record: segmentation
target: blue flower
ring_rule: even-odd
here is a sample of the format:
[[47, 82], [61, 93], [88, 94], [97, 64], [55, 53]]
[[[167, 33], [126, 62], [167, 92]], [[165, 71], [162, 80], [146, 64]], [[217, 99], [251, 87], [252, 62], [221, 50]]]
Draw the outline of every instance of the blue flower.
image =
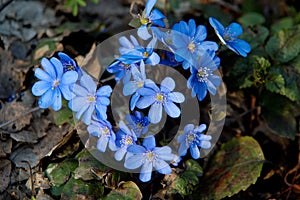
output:
[[83, 74], [80, 80], [79, 84], [75, 84], [71, 89], [76, 96], [69, 101], [68, 105], [71, 110], [77, 112], [75, 116], [78, 120], [83, 115], [82, 119], [85, 124], [88, 125], [91, 123], [92, 114], [93, 114], [95, 110], [100, 119], [105, 120], [107, 119], [106, 110], [107, 112], [107, 107], [110, 103], [109, 97], [112, 92], [112, 88], [109, 86], [103, 86], [98, 89], [96, 84], [91, 77], [87, 74]]
[[73, 71], [80, 72], [80, 68], [72, 58], [71, 58], [66, 54], [62, 52], [59, 52], [58, 55], [63, 66], [63, 68], [64, 72], [71, 71]]
[[141, 169], [139, 177], [141, 181], [146, 182], [150, 180], [151, 178], [153, 167], [160, 173], [163, 174], [170, 174], [172, 171], [169, 165], [166, 161], [171, 161], [173, 160], [175, 155], [172, 152], [171, 148], [167, 146], [161, 147], [156, 147], [155, 139], [153, 135], [152, 135], [145, 138], [144, 138], [143, 142], [143, 146], [136, 145], [132, 145], [128, 147], [127, 151], [132, 153], [133, 155], [129, 157], [126, 159], [124, 164], [125, 168], [130, 169], [136, 169], [140, 167], [141, 167]]
[[160, 58], [158, 54], [155, 52], [154, 51], [154, 47], [156, 46], [157, 40], [156, 38], [153, 38], [148, 44], [146, 48], [142, 47], [143, 46], [138, 46], [128, 51], [124, 54], [123, 54], [118, 58], [116, 59], [118, 60], [128, 64], [133, 63], [137, 63], [143, 61], [144, 61], [145, 64], [148, 64], [153, 66], [159, 63], [160, 62]]
[[119, 51], [121, 55], [124, 54], [128, 53], [130, 51], [135, 48], [140, 47], [141, 47], [141, 46], [137, 40], [133, 35], [130, 35], [130, 40], [126, 38], [128, 37], [123, 36], [119, 38], [119, 43], [121, 44], [121, 48], [120, 46]]
[[160, 88], [155, 84], [148, 84], [147, 87], [141, 88], [137, 91], [142, 96], [138, 101], [136, 105], [138, 108], [143, 109], [148, 107], [151, 106], [149, 112], [148, 116], [150, 122], [155, 124], [159, 122], [161, 120], [162, 116], [162, 107], [164, 107], [164, 109], [169, 116], [175, 118], [179, 117], [181, 113], [180, 109], [173, 102], [177, 103], [181, 103], [184, 102], [185, 98], [183, 94], [179, 92], [171, 92], [173, 91], [175, 87], [175, 83], [173, 79], [169, 77], [166, 77], [161, 83]]
[[189, 124], [185, 126], [184, 130], [184, 134], [181, 134], [178, 138], [178, 142], [181, 143], [178, 152], [179, 155], [182, 156], [186, 155], [188, 149], [190, 148], [190, 152], [192, 157], [196, 159], [200, 158], [200, 152], [198, 147], [204, 148], [205, 149], [209, 149], [211, 146], [210, 140], [213, 138], [209, 135], [205, 135], [201, 133], [206, 129], [206, 125], [202, 124], [198, 127], [194, 129], [194, 125], [193, 124]]
[[73, 85], [76, 81], [78, 77], [77, 72], [73, 71], [69, 71], [63, 74], [63, 66], [61, 62], [56, 58], [52, 58], [49, 60], [43, 57], [41, 64], [44, 70], [37, 68], [35, 71], [35, 76], [40, 80], [33, 85], [32, 90], [33, 95], [37, 96], [41, 96], [38, 102], [40, 108], [47, 108], [51, 106], [55, 111], [59, 110], [62, 106], [62, 95], [66, 100], [70, 100], [72, 97], [72, 93], [69, 87]]
[[237, 23], [231, 23], [228, 27], [224, 28], [224, 27], [219, 21], [212, 17], [211, 18], [210, 16], [209, 21], [211, 25], [214, 29], [217, 35], [223, 44], [236, 53], [237, 54], [246, 57], [247, 55], [251, 50], [251, 46], [247, 42], [243, 40], [238, 38], [242, 33], [243, 31], [241, 26]]
[[127, 148], [131, 145], [134, 145], [137, 140], [137, 137], [134, 131], [135, 130], [130, 130], [124, 123], [122, 120], [119, 124], [120, 129], [117, 133], [116, 136], [116, 145], [118, 148], [114, 156], [114, 158], [118, 161], [122, 160], [125, 155], [126, 154], [125, 160], [126, 159], [133, 154], [127, 152]]
[[88, 131], [90, 135], [97, 137], [98, 137], [97, 144], [97, 149], [101, 152], [105, 152], [107, 148], [107, 144], [108, 145], [110, 150], [114, 151], [117, 150], [116, 144], [115, 143], [116, 137], [114, 132], [113, 132], [111, 124], [106, 120], [105, 120], [97, 119], [99, 118], [95, 115], [93, 115], [93, 119], [92, 119], [90, 124], [87, 128], [87, 132]]
[[126, 115], [126, 118], [125, 118], [128, 123], [127, 124], [135, 133], [137, 137], [140, 137], [140, 135], [145, 134], [149, 131], [148, 130], [149, 120], [147, 116], [143, 116], [141, 112], [136, 111], [135, 110], [134, 115]]
[[183, 62], [183, 69], [187, 69], [193, 64], [191, 64], [194, 57], [200, 56], [208, 50], [213, 51], [218, 51], [218, 46], [215, 42], [209, 41], [205, 41], [207, 34], [206, 26], [200, 25], [196, 27], [195, 21], [191, 18], [188, 23], [181, 21], [173, 26], [171, 34], [172, 36], [172, 42], [173, 50], [175, 54], [175, 59], [179, 62]]
[[191, 74], [187, 82], [187, 86], [188, 88], [192, 88], [192, 97], [198, 96], [199, 102], [203, 100], [207, 94], [207, 90], [213, 95], [217, 94], [216, 93], [216, 86], [219, 86], [221, 82], [219, 76], [213, 74], [214, 71], [218, 68], [220, 63], [220, 59], [214, 55], [214, 52], [205, 52], [201, 58], [199, 62], [197, 58], [194, 62], [193, 67], [190, 68]]
[[164, 23], [163, 19], [166, 18], [159, 10], [153, 8], [157, 0], [148, 0], [146, 4], [146, 5], [145, 9], [140, 17], [140, 21], [141, 25], [138, 29], [137, 33], [139, 37], [145, 40], [149, 39], [151, 36], [149, 33], [147, 29], [147, 27], [152, 25], [156, 25], [160, 27], [165, 27], [165, 23]]
[[106, 69], [109, 73], [116, 73], [115, 80], [117, 82], [121, 80], [121, 78], [124, 84], [125, 84], [130, 81], [131, 75], [131, 71], [133, 68], [137, 68], [139, 66], [135, 63], [127, 64], [119, 60], [118, 60], [114, 62]]

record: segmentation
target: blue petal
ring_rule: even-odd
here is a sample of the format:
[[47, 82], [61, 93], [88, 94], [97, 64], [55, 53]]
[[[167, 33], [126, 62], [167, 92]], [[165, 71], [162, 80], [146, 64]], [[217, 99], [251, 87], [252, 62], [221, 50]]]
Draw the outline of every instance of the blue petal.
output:
[[63, 84], [67, 85], [73, 83], [75, 83], [78, 78], [78, 73], [75, 71], [68, 71], [64, 73], [61, 80], [61, 84]]
[[61, 78], [63, 74], [63, 66], [61, 62], [61, 61], [54, 57], [53, 56], [50, 60], [50, 61], [53, 65], [55, 69], [56, 73], [56, 77], [59, 79], [61, 79]]
[[166, 77], [166, 79], [165, 77], [161, 83], [161, 87], [162, 86], [166, 88], [170, 91], [173, 91], [175, 88], [175, 82], [172, 78], [168, 77]]
[[91, 122], [92, 115], [95, 109], [93, 105], [92, 107], [91, 104], [86, 111], [85, 111], [83, 115], [82, 120], [86, 125], [89, 125]]
[[[162, 117], [162, 104], [160, 103], [155, 103], [151, 105], [148, 116], [149, 117], [149, 121], [154, 124], [155, 124], [159, 123]], [[139, 105], [138, 107], [140, 108]]]
[[95, 93], [96, 91], [96, 87], [97, 87], [95, 82], [90, 75], [86, 74], [85, 74], [81, 77], [80, 81], [80, 85], [87, 89], [90, 93]]
[[236, 53], [244, 57], [248, 56], [247, 55], [251, 50], [251, 46], [246, 41], [239, 39], [238, 39], [234, 40], [235, 41], [229, 43], [228, 41], [228, 44], [231, 44], [231, 47], [234, 48]]
[[155, 102], [155, 98], [153, 98], [150, 96], [151, 97], [146, 96], [145, 97], [141, 97], [136, 104], [137, 107], [141, 109], [147, 108], [148, 107], [154, 103]]
[[225, 29], [227, 29], [226, 32], [227, 30], [230, 35], [231, 36], [235, 38], [242, 34], [243, 30], [240, 24], [236, 23], [232, 23]]
[[[119, 38], [119, 42], [122, 46], [124, 50], [126, 49], [127, 50], [133, 49], [134, 47], [134, 45], [124, 36], [123, 36]], [[126, 52], [126, 51], [120, 50], [120, 53], [123, 54]]]
[[141, 170], [139, 177], [139, 178], [142, 182], [146, 182], [150, 180], [151, 180], [152, 173], [153, 163], [151, 162], [147, 162], [143, 164]]
[[144, 158], [145, 157], [141, 154], [136, 154], [138, 155], [134, 155], [126, 159], [124, 163], [124, 167], [128, 169], [135, 169], [139, 167], [143, 164]]
[[52, 76], [52, 79], [56, 79], [57, 75], [56, 77], [56, 72], [53, 65], [51, 63], [48, 59], [44, 58], [41, 60], [41, 64], [44, 70], [48, 73], [51, 78]]
[[32, 88], [32, 94], [35, 96], [39, 96], [43, 95], [49, 88], [51, 91], [52, 86], [50, 82], [43, 81], [39, 81], [35, 83]]
[[129, 147], [128, 145], [127, 151], [134, 154], [142, 154], [146, 152], [146, 150], [143, 146], [137, 145], [130, 145]]
[[53, 91], [53, 102], [52, 106], [53, 110], [58, 111], [60, 108], [61, 110], [62, 105], [62, 101], [61, 94], [60, 90], [57, 88]]
[[114, 157], [117, 161], [121, 161], [124, 157], [127, 151], [126, 152], [126, 148], [123, 148], [119, 149], [119, 150], [115, 152]]
[[136, 93], [131, 97], [130, 104], [130, 109], [131, 111], [135, 108], [136, 104], [140, 98], [140, 95], [137, 93]]
[[204, 41], [206, 39], [207, 35], [207, 31], [205, 26], [201, 25], [200, 24], [197, 28], [195, 36], [195, 40], [198, 42], [200, 41]]
[[112, 90], [111, 86], [106, 85], [101, 87], [97, 90], [97, 93], [96, 91], [97, 96], [104, 96], [109, 97], [111, 95], [112, 91]]
[[207, 82], [206, 81], [208, 91], [213, 95], [217, 94], [216, 93], [216, 88], [209, 79]]
[[86, 97], [90, 95], [87, 89], [77, 84], [73, 84], [75, 85], [72, 85], [69, 87], [72, 92], [77, 96], [79, 96]]
[[164, 14], [157, 9], [153, 9], [150, 16], [149, 17], [149, 18], [153, 24], [158, 25], [160, 27], [164, 28], [165, 26], [164, 21], [161, 19], [166, 18]]
[[54, 80], [52, 79], [54, 78], [50, 77], [50, 75], [43, 70], [39, 68], [36, 68], [35, 71], [35, 76], [39, 79], [44, 81], [51, 82]]
[[200, 145], [199, 146], [204, 149], [208, 149], [211, 148], [211, 142], [207, 141], [201, 141]]
[[152, 135], [145, 137], [143, 140], [143, 145], [147, 150], [151, 150], [155, 148], [156, 147], [156, 143], [155, 138], [153, 135]]
[[138, 88], [137, 82], [135, 81], [131, 81], [129, 82], [128, 82], [124, 85], [123, 90], [123, 94], [124, 96], [128, 96], [134, 93]]
[[179, 149], [178, 150], [178, 154], [181, 156], [185, 156], [189, 147], [186, 145], [185, 141], [183, 141], [180, 145]]
[[209, 79], [215, 86], [220, 86], [221, 82], [220, 77], [216, 75], [211, 75]]
[[195, 132], [197, 132], [201, 133], [206, 130], [207, 126], [205, 124], [201, 124], [200, 126], [195, 129]]
[[71, 110], [77, 112], [84, 106], [82, 105], [88, 105], [88, 103], [86, 99], [86, 97], [77, 97], [73, 98], [73, 99], [69, 101], [68, 105]]
[[113, 134], [109, 139], [109, 144], [108, 142], [109, 146], [109, 149], [112, 151], [117, 151], [118, 149], [117, 145], [116, 147], [115, 138], [112, 136], [115, 134], [111, 133]]
[[185, 140], [186, 136], [186, 134], [180, 134], [177, 139], [178, 142], [181, 143]]
[[212, 41], [203, 41], [200, 46], [200, 50], [202, 49], [206, 51], [207, 50], [213, 51], [217, 51], [218, 49], [219, 48], [217, 43]]
[[148, 0], [145, 7], [145, 11], [146, 17], [148, 17], [157, 0]]
[[110, 103], [110, 99], [106, 97], [100, 96], [99, 98], [99, 95], [96, 99], [96, 104], [99, 105], [101, 104], [102, 105], [108, 106]]
[[155, 152], [158, 156], [158, 158], [168, 161], [172, 161], [174, 158], [174, 154], [172, 154], [172, 150], [171, 149], [169, 146], [166, 146], [162, 147], [157, 147], [155, 148]]
[[125, 133], [127, 134], [131, 134], [131, 132], [124, 122], [122, 121], [120, 121], [119, 124], [120, 129]]
[[216, 19], [212, 17], [210, 17], [209, 20], [210, 25], [215, 29], [216, 33], [220, 35], [222, 38], [225, 30], [225, 29], [223, 25]]
[[185, 101], [185, 98], [183, 94], [179, 92], [171, 92], [173, 93], [169, 93], [168, 96], [168, 100], [172, 101], [176, 103], [181, 103]]
[[71, 91], [69, 85], [60, 85], [59, 88], [60, 90], [63, 95], [63, 96], [66, 100], [70, 100], [75, 96]]
[[131, 78], [131, 71], [129, 70], [127, 71], [126, 71], [123, 78], [122, 79], [123, 84], [125, 84], [129, 82]]
[[73, 66], [77, 66], [74, 60], [71, 58], [66, 54], [62, 52], [58, 52], [58, 55], [63, 65], [66, 64], [71, 64]]
[[38, 102], [40, 108], [46, 108], [50, 107], [50, 106], [53, 102], [53, 91], [51, 88], [47, 90], [40, 98]]
[[107, 113], [106, 115], [107, 107], [102, 105], [96, 104], [96, 107], [97, 115], [99, 115], [99, 118], [103, 120], [106, 120], [107, 118]]
[[97, 149], [101, 152], [105, 152], [107, 147], [108, 142], [108, 138], [106, 136], [102, 136], [98, 139], [97, 144]]
[[157, 171], [162, 174], [169, 174], [173, 171], [172, 170], [167, 162], [166, 162], [162, 160], [157, 160], [154, 164], [154, 166]]
[[147, 182], [151, 180], [152, 172], [148, 173], [140, 173], [139, 178], [142, 182]]
[[142, 26], [138, 28], [137, 32], [138, 36], [144, 40], [147, 40], [152, 37], [149, 33], [146, 26], [144, 25], [142, 25]]
[[201, 158], [200, 157], [200, 152], [197, 146], [195, 145], [191, 145], [190, 150], [191, 156], [195, 159]]
[[194, 130], [194, 125], [192, 124], [187, 124], [184, 128], [184, 133], [187, 133]]
[[[81, 105], [80, 109], [78, 111], [75, 116], [75, 118], [79, 120], [82, 114], [88, 109], [89, 105], [90, 104], [84, 104], [82, 105]], [[71, 102], [70, 100], [69, 104]]]
[[164, 107], [164, 109], [169, 116], [173, 118], [176, 118], [180, 116], [181, 112], [181, 111], [173, 102], [167, 101], [169, 102], [165, 102]]
[[189, 30], [188, 35], [192, 37], [195, 35], [196, 29], [196, 24], [194, 20], [192, 19], [190, 19], [188, 23]]
[[154, 52], [148, 57], [148, 58], [145, 63], [153, 66], [159, 64], [160, 60], [160, 58], [158, 54]]

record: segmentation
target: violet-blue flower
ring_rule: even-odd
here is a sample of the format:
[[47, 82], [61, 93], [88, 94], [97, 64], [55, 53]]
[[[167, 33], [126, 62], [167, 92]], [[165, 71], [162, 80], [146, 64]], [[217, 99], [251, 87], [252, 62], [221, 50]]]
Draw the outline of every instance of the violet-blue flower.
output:
[[202, 123], [199, 127], [195, 128], [193, 124], [189, 124], [185, 126], [183, 134], [179, 135], [178, 140], [180, 144], [180, 146], [178, 150], [178, 155], [182, 156], [186, 155], [188, 149], [190, 148], [190, 152], [192, 157], [196, 159], [200, 158], [200, 152], [198, 147], [205, 149], [209, 149], [211, 146], [210, 140], [213, 138], [209, 135], [202, 134], [202, 132], [206, 129], [206, 125]]
[[96, 148], [101, 152], [105, 152], [108, 146], [110, 150], [114, 151], [118, 149], [117, 148], [115, 142], [116, 138], [115, 134], [112, 129], [112, 127], [109, 121], [100, 119], [95, 115], [93, 115], [93, 119], [91, 121], [90, 125], [88, 125], [87, 130], [88, 131], [90, 135], [97, 137], [98, 137]]
[[175, 59], [179, 62], [183, 62], [183, 69], [187, 69], [192, 66], [192, 61], [195, 57], [200, 56], [208, 50], [213, 51], [218, 51], [218, 46], [215, 42], [209, 41], [205, 41], [207, 35], [207, 31], [205, 26], [201, 25], [197, 26], [194, 20], [190, 19], [188, 23], [181, 21], [173, 26], [171, 34], [172, 36], [172, 47], [175, 54]]
[[134, 115], [129, 115], [131, 114], [126, 115], [125, 119], [126, 119], [128, 127], [130, 127], [135, 133], [137, 137], [141, 137], [140, 136], [147, 133], [148, 131], [149, 120], [147, 116], [142, 116], [144, 115], [140, 112], [136, 111], [135, 110]]
[[124, 122], [122, 120], [119, 124], [120, 130], [117, 132], [116, 137], [116, 145], [118, 148], [118, 149], [115, 153], [114, 158], [118, 161], [122, 160], [126, 154], [125, 160], [126, 159], [133, 154], [127, 152], [127, 148], [131, 145], [134, 145], [137, 140], [137, 137], [134, 131], [134, 130], [128, 128]]
[[68, 71], [63, 74], [63, 65], [58, 59], [53, 57], [49, 60], [45, 58], [42, 59], [41, 64], [44, 70], [37, 68], [35, 71], [35, 76], [40, 80], [33, 85], [32, 90], [33, 95], [37, 96], [41, 96], [38, 102], [39, 108], [47, 108], [51, 106], [55, 111], [59, 110], [62, 106], [62, 95], [66, 100], [70, 100], [72, 97], [72, 93], [69, 87], [73, 85], [76, 81], [78, 76], [77, 72], [73, 71]]
[[62, 52], [59, 52], [58, 55], [63, 66], [64, 72], [69, 71], [73, 71], [80, 72], [80, 68], [72, 58], [71, 58], [66, 54]]
[[166, 161], [172, 161], [175, 155], [172, 152], [171, 148], [167, 146], [161, 147], [156, 147], [155, 139], [153, 135], [151, 135], [143, 139], [143, 146], [136, 145], [132, 145], [127, 148], [127, 151], [134, 154], [126, 159], [124, 164], [125, 168], [130, 169], [136, 169], [141, 167], [139, 178], [141, 181], [146, 182], [150, 180], [151, 178], [153, 168], [162, 174], [170, 174], [172, 171], [169, 165]]
[[175, 87], [175, 82], [172, 78], [168, 77], [166, 77], [161, 83], [160, 88], [155, 84], [148, 84], [147, 87], [141, 88], [137, 91], [142, 96], [138, 101], [136, 105], [138, 108], [143, 109], [148, 107], [151, 106], [149, 112], [148, 116], [150, 122], [155, 124], [159, 122], [161, 120], [162, 116], [162, 108], [164, 107], [165, 112], [171, 117], [176, 118], [180, 116], [181, 112], [181, 111], [177, 106], [177, 105], [173, 103], [180, 103], [184, 102], [185, 98], [183, 94], [179, 92], [173, 92], [173, 91]]
[[209, 21], [209, 22], [214, 29], [217, 35], [223, 44], [236, 53], [237, 54], [246, 57], [247, 55], [251, 50], [251, 46], [244, 40], [238, 38], [242, 33], [243, 31], [241, 25], [237, 23], [231, 23], [228, 27], [224, 28], [224, 26], [216, 19], [210, 16]]
[[131, 77], [131, 70], [138, 67], [138, 64], [135, 63], [127, 64], [119, 60], [117, 60], [110, 65], [108, 67], [106, 70], [110, 73], [116, 73], [115, 77], [115, 81], [117, 82], [121, 80], [121, 78], [124, 84], [125, 84], [130, 81]]
[[157, 0], [148, 0], [146, 4], [145, 9], [140, 17], [140, 22], [141, 26], [139, 27], [137, 32], [138, 36], [145, 40], [149, 39], [151, 36], [147, 30], [148, 26], [155, 25], [159, 26], [164, 28], [165, 26], [163, 19], [166, 18], [158, 9], [153, 9], [154, 6]]
[[82, 119], [85, 124], [88, 125], [91, 123], [92, 114], [93, 114], [95, 110], [100, 119], [104, 120], [108, 119], [107, 118], [106, 110], [107, 112], [107, 106], [111, 103], [109, 98], [112, 92], [112, 88], [109, 86], [102, 86], [97, 91], [97, 86], [95, 81], [87, 74], [83, 74], [80, 79], [79, 84], [75, 84], [71, 89], [76, 96], [69, 101], [68, 105], [71, 110], [77, 112], [75, 116], [78, 120], [82, 115]]
[[215, 56], [214, 52], [205, 52], [200, 59], [200, 62], [198, 59], [194, 59], [193, 64], [194, 65], [190, 68], [191, 74], [187, 82], [187, 86], [188, 88], [192, 88], [192, 97], [193, 97], [197, 96], [200, 102], [201, 101], [205, 98], [207, 94], [207, 90], [213, 95], [217, 94], [216, 93], [216, 86], [219, 86], [221, 82], [220, 77], [212, 73], [218, 68], [220, 63], [220, 59], [219, 58]]

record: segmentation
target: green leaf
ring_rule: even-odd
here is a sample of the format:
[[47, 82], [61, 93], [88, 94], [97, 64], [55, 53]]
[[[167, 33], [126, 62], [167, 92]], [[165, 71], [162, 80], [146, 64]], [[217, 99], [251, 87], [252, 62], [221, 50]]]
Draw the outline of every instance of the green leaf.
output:
[[111, 191], [104, 199], [105, 200], [116, 200], [114, 199], [123, 200], [137, 200], [142, 199], [142, 194], [139, 188], [134, 182], [130, 181], [126, 182], [122, 182], [117, 189]]
[[293, 18], [289, 17], [284, 17], [286, 18], [282, 18], [278, 21], [272, 24], [271, 29], [272, 33], [278, 33], [280, 30], [292, 28], [294, 23], [294, 22]]
[[270, 57], [279, 62], [280, 63], [285, 63], [295, 58], [300, 52], [300, 26], [296, 27], [295, 27], [288, 29], [279, 31], [278, 33], [269, 39], [266, 46], [266, 50]]
[[285, 97], [268, 92], [264, 92], [262, 98], [262, 116], [265, 120], [269, 127], [270, 128], [277, 134], [283, 137], [287, 137], [293, 139], [294, 139], [296, 134], [297, 134], [297, 123], [296, 118], [300, 113], [300, 108], [299, 104], [294, 103]]
[[254, 12], [250, 12], [243, 15], [243, 16], [238, 19], [238, 23], [239, 22], [245, 26], [253, 26], [262, 24], [266, 21], [265, 20], [264, 16], [259, 13]]
[[165, 175], [164, 180], [163, 182], [166, 183], [165, 187], [156, 194], [156, 196], [160, 196], [160, 198], [164, 198], [166, 196], [171, 196], [177, 194], [177, 193], [181, 195], [181, 196], [185, 196], [191, 194], [195, 188], [195, 187], [199, 182], [199, 178], [198, 178], [203, 172], [201, 167], [197, 161], [191, 159], [186, 161], [185, 160], [184, 166], [185, 164], [185, 168], [184, 171], [180, 172], [181, 171], [177, 172], [176, 173], [174, 169], [171, 174], [169, 174]]
[[71, 174], [75, 169], [78, 165], [78, 162], [75, 160], [66, 160], [62, 162], [54, 164], [53, 163], [49, 164], [49, 165], [46, 170], [46, 174], [49, 179], [51, 182], [51, 193], [56, 196], [60, 195], [63, 189], [63, 185], [68, 181], [71, 176]]
[[137, 18], [133, 18], [129, 23], [128, 25], [134, 28], [139, 28], [141, 25], [141, 23], [139, 19]]
[[73, 16], [77, 16], [78, 12], [78, 5], [76, 4], [74, 4], [72, 8], [72, 12]]
[[81, 7], [85, 7], [86, 6], [86, 2], [83, 0], [77, 0], [78, 5], [83, 6]]
[[246, 190], [250, 185], [255, 183], [261, 172], [263, 163], [265, 159], [261, 148], [257, 141], [253, 138], [248, 136], [244, 136], [246, 137], [234, 138], [228, 142], [222, 145], [221, 149], [215, 154], [207, 168], [208, 170], [205, 174], [204, 178], [201, 182], [201, 186], [200, 190], [202, 193], [202, 199], [213, 199], [217, 200], [225, 197], [229, 197], [237, 193], [242, 190]]
[[99, 171], [104, 172], [109, 170], [110, 168], [104, 165], [96, 159], [95, 158], [95, 157], [91, 155], [87, 149], [84, 149], [76, 155], [76, 157], [79, 163], [79, 166], [75, 169], [74, 174], [75, 179], [90, 180], [95, 179], [95, 175], [91, 172], [94, 171]]
[[69, 108], [68, 106], [68, 102], [65, 100], [63, 100], [62, 104], [62, 108], [58, 111], [54, 112], [54, 123], [57, 125], [61, 125], [65, 123], [69, 123], [74, 124], [73, 113]]
[[252, 51], [259, 46], [262, 46], [265, 42], [265, 41], [269, 34], [269, 30], [266, 27], [259, 25], [256, 26], [247, 28], [241, 36], [241, 39], [243, 39], [249, 42], [252, 48]]
[[285, 93], [285, 81], [283, 77], [279, 72], [279, 71], [273, 68], [271, 68], [275, 70], [271, 70], [268, 74], [268, 77], [267, 77], [265, 86], [268, 91], [273, 92], [284, 95]]

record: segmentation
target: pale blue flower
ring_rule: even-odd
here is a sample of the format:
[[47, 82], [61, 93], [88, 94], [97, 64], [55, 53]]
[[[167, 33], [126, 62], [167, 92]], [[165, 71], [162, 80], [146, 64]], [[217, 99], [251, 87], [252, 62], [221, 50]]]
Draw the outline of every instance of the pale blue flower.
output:
[[115, 144], [116, 137], [114, 131], [113, 133], [112, 127], [109, 121], [99, 119], [95, 114], [92, 119], [90, 125], [88, 125], [87, 130], [88, 131], [90, 135], [97, 137], [98, 137], [96, 148], [101, 152], [105, 152], [108, 146], [110, 150], [114, 151], [118, 149], [117, 148]]
[[140, 136], [147, 133], [148, 131], [149, 120], [147, 116], [142, 116], [144, 115], [140, 112], [136, 111], [135, 110], [134, 115], [127, 114], [125, 118], [127, 122], [127, 124], [135, 133], [137, 137], [141, 137]]
[[182, 156], [186, 155], [188, 149], [190, 148], [190, 152], [192, 157], [196, 159], [200, 158], [200, 152], [198, 147], [205, 149], [209, 149], [211, 146], [211, 142], [209, 141], [213, 138], [209, 135], [205, 135], [201, 133], [205, 131], [206, 127], [206, 124], [202, 124], [198, 127], [196, 128], [195, 129], [193, 124], [189, 124], [185, 126], [183, 134], [179, 135], [178, 140], [180, 144], [180, 146], [178, 152], [179, 155]]
[[148, 84], [147, 87], [141, 88], [137, 92], [142, 96], [138, 101], [136, 104], [137, 107], [141, 109], [147, 108], [147, 107], [151, 106], [149, 112], [148, 116], [150, 122], [155, 124], [159, 122], [161, 120], [162, 116], [162, 108], [164, 108], [165, 112], [171, 117], [176, 118], [180, 116], [181, 112], [181, 111], [177, 106], [177, 105], [173, 103], [180, 103], [184, 102], [185, 98], [183, 94], [179, 92], [173, 92], [173, 91], [175, 87], [175, 82], [172, 78], [168, 77], [166, 77], [161, 83], [160, 88], [155, 84]]
[[166, 161], [172, 161], [175, 155], [172, 152], [171, 148], [167, 146], [161, 147], [156, 147], [155, 137], [151, 135], [143, 139], [143, 146], [136, 145], [132, 145], [127, 148], [127, 151], [134, 154], [126, 159], [124, 164], [125, 168], [130, 169], [136, 169], [141, 167], [139, 178], [141, 181], [146, 182], [151, 179], [152, 173], [153, 168], [162, 174], [170, 174], [172, 171], [169, 165]]
[[214, 29], [217, 35], [223, 44], [236, 53], [237, 54], [246, 57], [249, 52], [251, 51], [251, 47], [249, 43], [248, 43], [244, 40], [238, 38], [242, 33], [243, 31], [241, 25], [237, 23], [231, 23], [228, 27], [224, 28], [224, 26], [216, 19], [210, 16], [209, 21], [211, 25]]
[[95, 81], [88, 74], [84, 74], [80, 79], [79, 84], [75, 84], [71, 89], [76, 96], [69, 101], [68, 105], [71, 110], [77, 112], [75, 116], [77, 120], [82, 117], [83, 122], [87, 125], [90, 125], [92, 116], [96, 110], [96, 112], [100, 119], [104, 120], [108, 119], [107, 118], [106, 110], [107, 112], [107, 106], [111, 103], [109, 98], [112, 92], [112, 88], [109, 86], [102, 86], [97, 91], [97, 86]]
[[137, 137], [134, 131], [134, 130], [128, 128], [122, 120], [119, 124], [120, 130], [117, 132], [116, 137], [116, 145], [118, 148], [118, 149], [115, 153], [114, 158], [118, 161], [122, 160], [126, 154], [125, 160], [126, 159], [133, 154], [129, 153], [131, 152], [127, 152], [127, 148], [131, 145], [133, 145], [136, 143], [137, 139]]
[[77, 71], [68, 71], [64, 73], [62, 63], [58, 59], [53, 57], [49, 60], [45, 58], [42, 59], [41, 63], [43, 70], [38, 67], [35, 71], [35, 76], [40, 80], [33, 85], [32, 90], [33, 95], [37, 96], [41, 96], [38, 102], [39, 108], [47, 108], [51, 106], [55, 111], [59, 110], [62, 106], [62, 95], [66, 100], [70, 100], [72, 97], [72, 93], [69, 87], [73, 85], [76, 81], [78, 77]]

